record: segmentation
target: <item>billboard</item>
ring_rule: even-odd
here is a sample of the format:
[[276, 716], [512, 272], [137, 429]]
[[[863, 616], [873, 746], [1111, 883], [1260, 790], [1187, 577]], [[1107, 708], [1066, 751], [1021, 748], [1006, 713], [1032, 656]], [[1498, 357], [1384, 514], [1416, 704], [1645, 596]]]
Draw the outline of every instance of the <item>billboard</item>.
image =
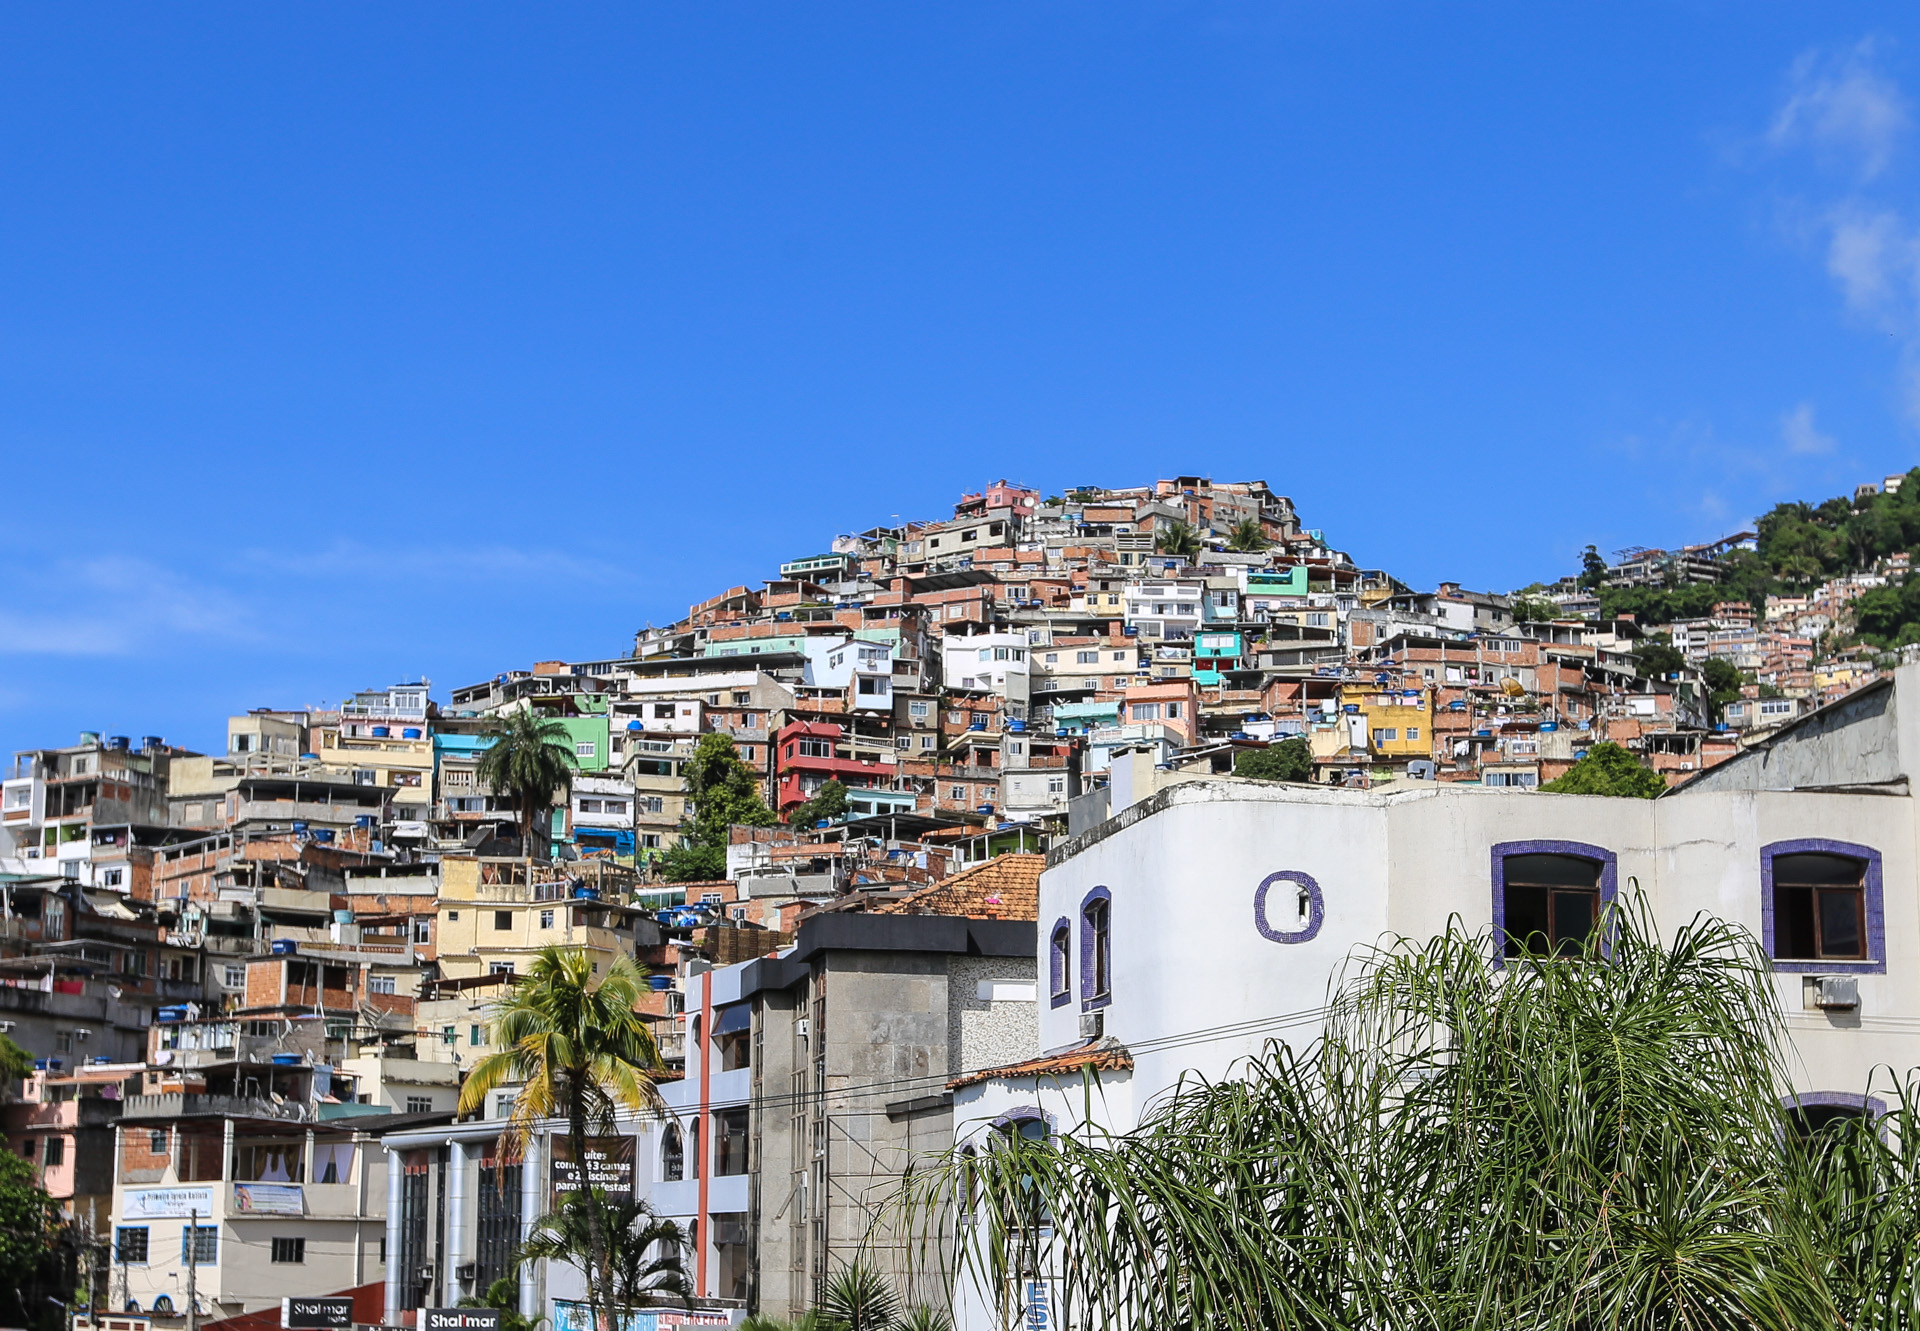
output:
[[592, 1137], [586, 1140], [587, 1169], [584, 1184], [580, 1171], [573, 1161], [570, 1141], [566, 1137], [557, 1135], [549, 1139], [551, 1151], [551, 1190], [554, 1198], [587, 1187], [603, 1190], [610, 1201], [631, 1201], [634, 1192], [636, 1139], [630, 1136]]

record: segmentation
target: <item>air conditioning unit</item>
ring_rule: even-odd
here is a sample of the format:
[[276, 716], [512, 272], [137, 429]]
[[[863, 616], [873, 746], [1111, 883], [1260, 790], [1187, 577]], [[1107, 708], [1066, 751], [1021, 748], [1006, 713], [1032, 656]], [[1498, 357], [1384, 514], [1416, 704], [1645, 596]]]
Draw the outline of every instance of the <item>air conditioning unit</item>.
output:
[[1100, 1011], [1081, 1013], [1079, 1020], [1079, 1033], [1083, 1039], [1093, 1039], [1101, 1037], [1104, 1033], [1104, 1013]]
[[810, 1037], [810, 1018], [803, 1017], [796, 1020], [795, 1025], [795, 1031], [799, 1038], [806, 1039]]
[[1858, 983], [1854, 976], [1820, 976], [1815, 980], [1815, 1006], [1821, 1010], [1836, 1011], [1849, 1011], [1859, 1008]]
[[456, 1267], [456, 1276], [461, 1282], [470, 1283], [476, 1279], [478, 1271], [477, 1263], [466, 1263]]

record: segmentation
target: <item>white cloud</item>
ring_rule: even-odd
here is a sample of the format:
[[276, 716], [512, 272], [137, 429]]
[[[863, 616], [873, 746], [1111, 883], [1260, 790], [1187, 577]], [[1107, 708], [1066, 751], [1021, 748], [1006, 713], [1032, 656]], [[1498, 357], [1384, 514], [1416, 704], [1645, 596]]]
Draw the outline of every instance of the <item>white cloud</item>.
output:
[[0, 655], [122, 656], [140, 654], [150, 649], [179, 642], [249, 642], [261, 637], [241, 600], [222, 590], [203, 586], [158, 565], [139, 559], [105, 557], [90, 560], [56, 562], [34, 570], [23, 584], [44, 590], [57, 604], [32, 604], [28, 596], [16, 597], [13, 605], [0, 613]]
[[1815, 423], [1812, 403], [1803, 402], [1782, 416], [1780, 425], [1781, 437], [1790, 452], [1801, 455], [1817, 455], [1832, 452], [1837, 442], [1833, 436], [1821, 432]]
[[1767, 137], [1775, 147], [1811, 146], [1826, 154], [1844, 157], [1868, 180], [1884, 170], [1911, 122], [1907, 101], [1896, 84], [1874, 68], [1875, 45], [1870, 38], [1837, 55], [1815, 51], [1801, 55], [1789, 73], [1789, 93], [1776, 114]]

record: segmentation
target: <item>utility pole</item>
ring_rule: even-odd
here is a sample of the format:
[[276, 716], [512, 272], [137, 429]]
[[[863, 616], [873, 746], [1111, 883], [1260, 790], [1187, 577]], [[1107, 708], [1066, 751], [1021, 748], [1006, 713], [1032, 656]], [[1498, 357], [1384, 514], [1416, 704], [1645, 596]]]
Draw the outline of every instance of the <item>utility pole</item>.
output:
[[186, 1331], [198, 1331], [196, 1274], [197, 1270], [197, 1247], [198, 1213], [196, 1208], [190, 1211], [190, 1226], [188, 1231], [187, 1252], [188, 1264], [186, 1324]]

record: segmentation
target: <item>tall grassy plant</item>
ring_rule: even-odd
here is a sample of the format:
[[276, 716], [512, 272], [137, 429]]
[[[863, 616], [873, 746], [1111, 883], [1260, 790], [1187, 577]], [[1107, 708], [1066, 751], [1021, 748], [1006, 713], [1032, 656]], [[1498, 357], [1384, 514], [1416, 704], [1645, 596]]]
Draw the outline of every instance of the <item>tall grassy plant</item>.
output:
[[1636, 898], [1611, 913], [1605, 944], [1576, 959], [1502, 961], [1491, 937], [1462, 931], [1358, 954], [1334, 988], [1324, 1035], [1303, 1054], [1275, 1044], [1220, 1082], [1183, 1081], [1127, 1133], [1086, 1129], [1038, 1143], [1009, 1135], [975, 1156], [948, 1155], [907, 1180], [898, 1218], [921, 1235], [920, 1261], [957, 1268], [1018, 1325], [1020, 1282], [1048, 1278], [1063, 1326], [1479, 1329], [1919, 1327], [1920, 1177], [1898, 1147], [1914, 1121], [1915, 1097], [1902, 1087], [1885, 1119], [1806, 1137], [1779, 1107], [1789, 1065], [1766, 962], [1745, 930], [1703, 917], [1664, 942]]

